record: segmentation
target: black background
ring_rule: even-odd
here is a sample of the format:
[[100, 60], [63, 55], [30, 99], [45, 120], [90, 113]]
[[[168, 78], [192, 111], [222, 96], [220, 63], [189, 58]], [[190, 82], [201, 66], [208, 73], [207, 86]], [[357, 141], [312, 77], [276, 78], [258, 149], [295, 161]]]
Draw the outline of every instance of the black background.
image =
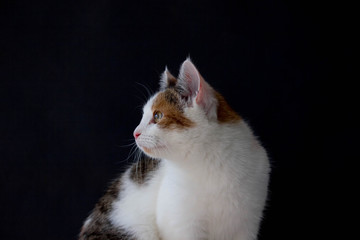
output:
[[175, 75], [183, 60], [189, 55], [207, 81], [223, 94], [233, 108], [247, 120], [267, 149], [272, 162], [272, 172], [269, 200], [259, 239], [346, 239], [352, 214], [350, 200], [356, 192], [348, 187], [350, 172], [359, 157], [356, 147], [358, 128], [354, 120], [358, 107], [356, 100], [356, 88], [350, 83], [357, 79], [354, 57], [356, 25], [354, 7], [345, 3], [290, 1], [182, 1], [57, 1], [38, 2], [34, 1], [1, 1], [0, 6], [0, 125], [0, 239], [75, 239], [84, 220], [111, 180], [132, 162], [126, 159], [129, 154], [133, 131], [141, 117], [141, 107], [148, 95], [144, 85], [153, 92], [157, 90], [159, 76], [166, 64]]

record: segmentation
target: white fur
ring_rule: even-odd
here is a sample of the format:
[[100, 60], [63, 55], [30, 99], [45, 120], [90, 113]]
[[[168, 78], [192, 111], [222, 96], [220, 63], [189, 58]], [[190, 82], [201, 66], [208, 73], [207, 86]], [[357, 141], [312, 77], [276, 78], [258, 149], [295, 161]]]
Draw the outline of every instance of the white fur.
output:
[[269, 167], [265, 151], [257, 142], [244, 122], [239, 123], [236, 127], [229, 125], [214, 127], [205, 122], [197, 129], [186, 133], [192, 141], [187, 142], [178, 152], [174, 153], [173, 158], [164, 160], [164, 176], [160, 187], [157, 208], [157, 222], [162, 238], [171, 240], [184, 239], [211, 239], [215, 240], [228, 239], [248, 240], [256, 238], [266, 198]]
[[110, 219], [115, 226], [122, 228], [131, 233], [139, 240], [158, 240], [159, 238], [156, 222], [156, 213], [155, 215], [158, 191], [161, 177], [159, 173], [156, 178], [153, 178], [147, 185], [139, 185], [129, 179], [130, 168], [123, 177], [123, 188], [117, 200], [113, 204], [113, 209], [110, 215]]
[[[114, 204], [114, 210], [111, 216], [112, 222], [117, 226], [129, 229], [140, 239], [183, 240], [251, 240], [256, 239], [267, 195], [267, 190], [270, 168], [268, 159], [265, 151], [259, 143], [246, 123], [242, 120], [236, 123], [219, 123], [209, 116], [202, 105], [197, 102], [195, 97], [190, 105], [184, 109], [184, 115], [196, 124], [189, 129], [175, 130], [163, 129], [151, 122], [153, 114], [151, 108], [153, 102], [157, 95], [154, 95], [144, 107], [143, 117], [135, 132], [141, 133], [136, 142], [140, 148], [152, 157], [161, 158], [162, 162], [159, 169], [151, 180], [144, 185], [138, 185], [128, 180], [129, 170], [124, 176], [125, 186], [120, 198]], [[211, 104], [211, 108], [216, 108], [216, 104]], [[214, 109], [209, 110], [216, 113]]]

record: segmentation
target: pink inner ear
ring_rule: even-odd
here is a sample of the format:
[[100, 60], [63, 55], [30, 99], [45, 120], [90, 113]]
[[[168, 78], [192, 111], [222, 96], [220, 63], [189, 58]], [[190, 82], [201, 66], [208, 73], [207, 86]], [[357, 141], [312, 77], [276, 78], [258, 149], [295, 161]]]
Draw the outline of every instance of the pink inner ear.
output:
[[201, 106], [204, 110], [209, 119], [216, 119], [217, 115], [216, 110], [217, 101], [214, 96], [214, 92], [210, 85], [208, 85], [206, 81], [203, 79], [201, 75], [200, 76], [199, 90], [196, 97], [196, 103]]
[[209, 87], [196, 68], [192, 63], [190, 60], [186, 60], [183, 64], [181, 70], [181, 75], [183, 76], [183, 80], [185, 80], [185, 84], [186, 84], [189, 95], [195, 97], [196, 103], [203, 106], [204, 107], [206, 107], [208, 99], [210, 95], [209, 91]]
[[199, 75], [200, 80], [199, 84], [199, 88], [197, 92], [196, 99], [196, 103], [203, 106], [206, 110], [212, 103], [211, 104], [212, 98], [212, 91], [211, 87], [207, 84], [201, 75]]
[[197, 81], [198, 76], [196, 75], [199, 73], [195, 72], [189, 72], [185, 73], [185, 78], [189, 87], [189, 89], [188, 87], [191, 96], [195, 96], [199, 90], [198, 83], [197, 85], [198, 79]]
[[180, 82], [185, 90], [184, 96], [188, 97], [190, 96], [192, 101], [195, 97], [196, 104], [201, 106], [204, 110], [209, 118], [216, 118], [216, 100], [214, 97], [213, 89], [207, 83], [200, 74], [196, 68], [188, 58], [182, 65], [180, 71], [179, 78]]
[[184, 89], [186, 89], [187, 95], [188, 96], [195, 97], [199, 89], [199, 85], [200, 77], [197, 69], [196, 68], [188, 58], [182, 65], [180, 71], [179, 77], [182, 82]]

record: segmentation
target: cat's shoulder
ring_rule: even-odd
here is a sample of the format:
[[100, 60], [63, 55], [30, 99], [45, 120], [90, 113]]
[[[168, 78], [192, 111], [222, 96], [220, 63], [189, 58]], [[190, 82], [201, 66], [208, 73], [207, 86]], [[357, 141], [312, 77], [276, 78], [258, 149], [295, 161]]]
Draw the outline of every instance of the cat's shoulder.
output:
[[125, 230], [114, 227], [109, 218], [109, 216], [113, 209], [113, 203], [119, 196], [121, 192], [122, 186], [122, 177], [118, 177], [118, 178], [112, 181], [107, 190], [105, 194], [100, 198], [92, 212], [85, 222], [82, 228], [79, 236], [79, 240], [97, 239], [98, 240], [128, 240], [133, 239], [130, 233], [126, 232]]
[[149, 157], [146, 155], [142, 155], [131, 167], [129, 171], [129, 179], [135, 183], [140, 185], [145, 184], [149, 181], [160, 167], [161, 160]]
[[138, 159], [122, 174], [111, 182], [105, 193], [96, 204], [95, 208], [85, 222], [82, 228], [79, 239], [81, 240], [90, 239], [107, 240], [111, 239], [116, 240], [134, 240], [133, 235], [123, 229], [114, 226], [110, 216], [114, 210], [114, 203], [119, 201], [123, 198], [124, 190], [134, 184], [138, 186], [145, 185], [149, 182], [156, 173], [160, 166], [160, 160], [158, 159], [151, 158], [145, 155], [143, 155]]

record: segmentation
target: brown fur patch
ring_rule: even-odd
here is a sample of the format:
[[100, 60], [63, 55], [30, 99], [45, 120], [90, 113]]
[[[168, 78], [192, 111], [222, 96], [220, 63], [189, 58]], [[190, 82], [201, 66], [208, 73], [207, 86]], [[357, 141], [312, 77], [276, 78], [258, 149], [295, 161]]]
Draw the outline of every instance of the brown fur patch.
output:
[[215, 91], [215, 97], [216, 97], [218, 101], [217, 114], [218, 121], [221, 123], [233, 123], [241, 120], [241, 118], [229, 105], [221, 94]]
[[167, 88], [175, 88], [176, 84], [177, 84], [177, 80], [170, 72], [166, 71], [167, 77]]
[[143, 184], [147, 182], [151, 176], [151, 173], [157, 170], [159, 166], [160, 161], [158, 159], [154, 159], [149, 157], [145, 155], [136, 163], [132, 166], [130, 174], [130, 179], [139, 184]]
[[157, 124], [162, 128], [178, 129], [182, 129], [191, 127], [195, 124], [190, 119], [186, 118], [183, 112], [182, 107], [180, 103], [180, 96], [175, 90], [170, 88], [158, 94], [158, 95], [154, 101], [152, 108], [153, 112], [159, 111], [163, 114], [163, 118], [159, 120]]
[[111, 211], [113, 201], [117, 198], [121, 188], [121, 179], [119, 178], [114, 181], [111, 184], [107, 190], [105, 194], [99, 201], [96, 205], [96, 209], [97, 209], [102, 213], [107, 213]]

